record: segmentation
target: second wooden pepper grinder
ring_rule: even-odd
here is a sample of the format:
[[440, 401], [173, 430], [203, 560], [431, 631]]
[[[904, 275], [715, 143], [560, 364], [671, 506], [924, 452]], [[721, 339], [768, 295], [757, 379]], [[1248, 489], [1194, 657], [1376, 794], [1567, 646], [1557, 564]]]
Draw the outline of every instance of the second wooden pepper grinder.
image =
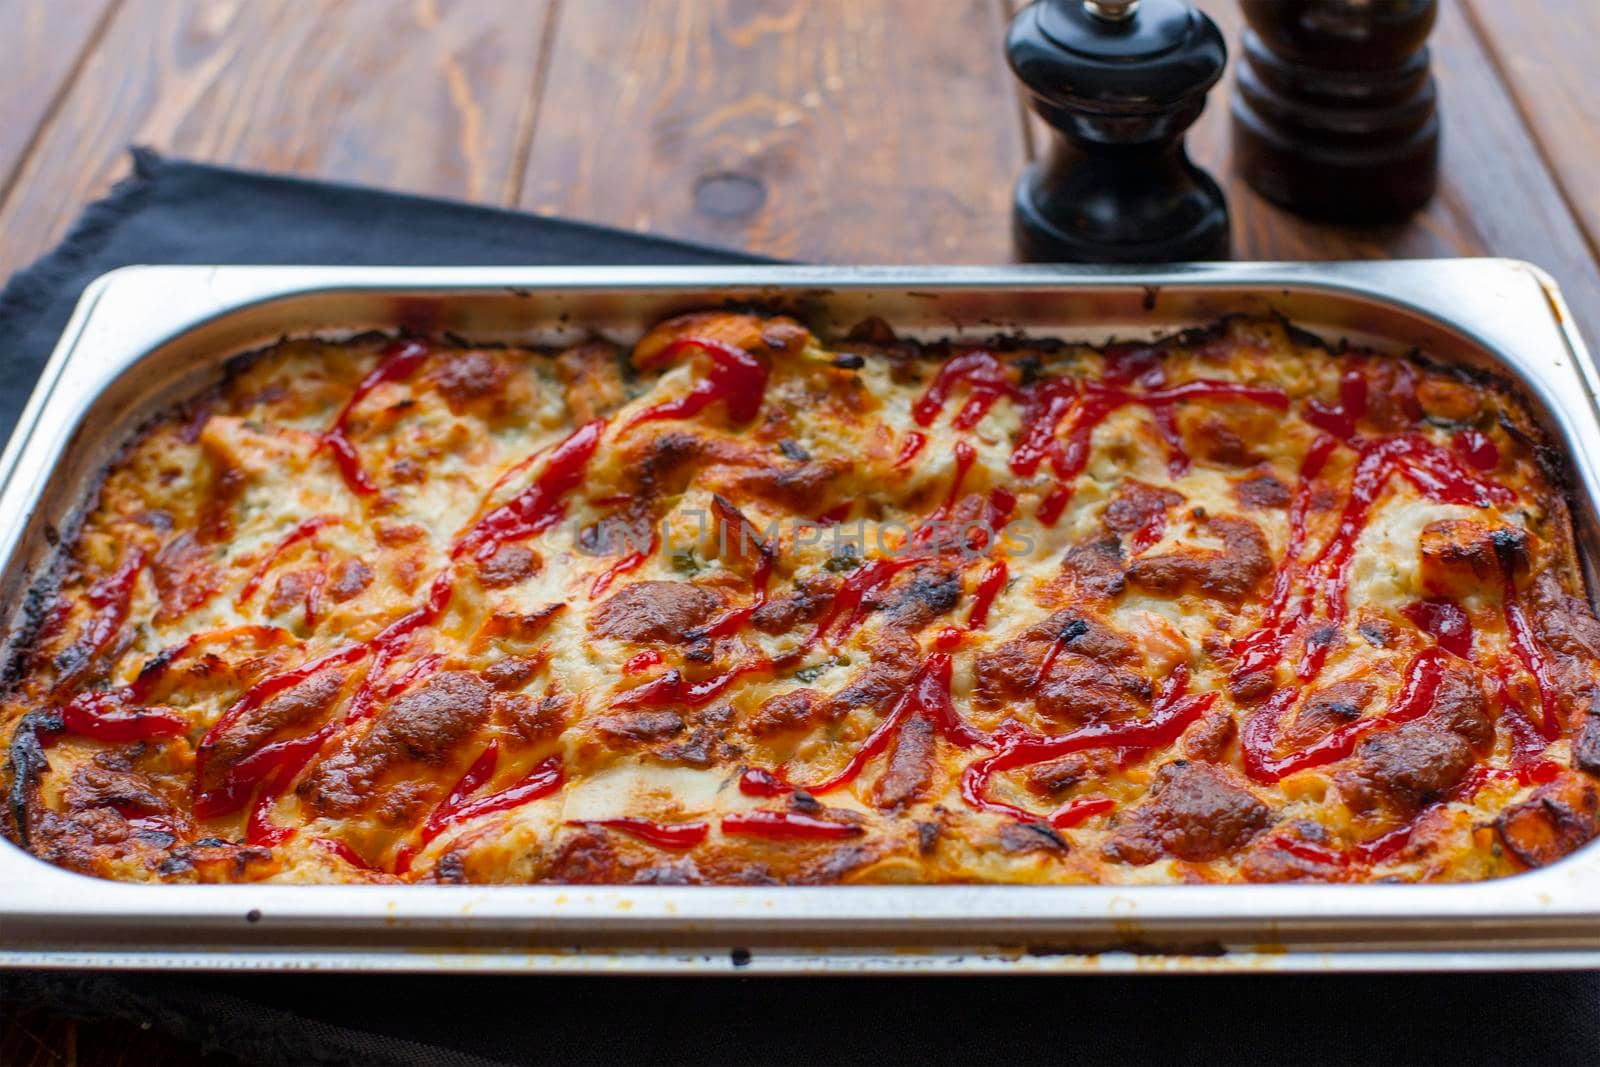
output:
[[1403, 217], [1428, 201], [1436, 185], [1440, 127], [1426, 41], [1436, 16], [1437, 0], [1240, 0], [1247, 24], [1232, 105], [1234, 158], [1240, 173], [1263, 196], [1304, 215], [1342, 221], [1378, 221]]
[[1012, 68], [1028, 90], [1030, 105], [1056, 131], [1046, 157], [1027, 171], [1017, 185], [1013, 212], [1014, 234], [1023, 257], [1035, 261], [1136, 263], [1228, 258], [1229, 228], [1226, 202], [1216, 182], [1188, 159], [1181, 137], [1203, 110], [1207, 91], [1220, 78], [1227, 56], [1222, 36], [1212, 21], [1181, 0], [1039, 0], [1016, 15], [1008, 32], [1007, 51]]

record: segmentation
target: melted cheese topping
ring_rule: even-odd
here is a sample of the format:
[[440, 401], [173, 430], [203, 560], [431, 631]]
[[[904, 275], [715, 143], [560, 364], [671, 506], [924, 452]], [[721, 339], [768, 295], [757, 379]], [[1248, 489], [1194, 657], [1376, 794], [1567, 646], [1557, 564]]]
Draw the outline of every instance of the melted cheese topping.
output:
[[250, 359], [222, 387], [144, 433], [106, 475], [0, 711], [11, 744], [7, 833], [44, 860], [107, 877], [150, 880], [799, 883], [844, 881], [1169, 882], [1485, 878], [1557, 860], [1596, 834], [1600, 628], [1582, 595], [1567, 516], [1525, 407], [1505, 388], [1444, 368], [1322, 347], [1276, 321], [1239, 319], [1146, 346], [908, 344], [888, 336], [826, 344], [786, 317], [709, 312], [663, 322], [628, 353], [595, 341], [557, 354], [405, 340], [287, 341]]

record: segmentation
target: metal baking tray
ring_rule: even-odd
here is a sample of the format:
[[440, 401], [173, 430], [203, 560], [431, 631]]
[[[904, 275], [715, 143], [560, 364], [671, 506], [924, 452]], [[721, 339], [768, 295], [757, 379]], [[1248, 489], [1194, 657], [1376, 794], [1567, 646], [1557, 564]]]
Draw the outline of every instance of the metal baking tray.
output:
[[[1476, 969], [1600, 967], [1600, 841], [1548, 868], [1490, 882], [1444, 885], [725, 887], [145, 885], [111, 882], [65, 872], [0, 841], [0, 965], [508, 972], [978, 972]], [[908, 334], [981, 336], [1014, 329], [1078, 339], [1141, 338], [1211, 321], [1228, 312], [1275, 310], [1319, 334], [1486, 368], [1517, 380], [1571, 462], [1573, 511], [1590, 590], [1600, 552], [1600, 426], [1596, 375], [1553, 282], [1531, 265], [1501, 259], [1330, 264], [1206, 264], [1147, 270], [1100, 268], [846, 268], [842, 267], [421, 269], [131, 267], [104, 276], [86, 290], [0, 462], [0, 600], [14, 635], [28, 590], [119, 445], [150, 415], [220, 377], [226, 357], [283, 336], [401, 327], [548, 344], [596, 330], [625, 343], [664, 314], [736, 300], [790, 309], [826, 332], [877, 314]]]

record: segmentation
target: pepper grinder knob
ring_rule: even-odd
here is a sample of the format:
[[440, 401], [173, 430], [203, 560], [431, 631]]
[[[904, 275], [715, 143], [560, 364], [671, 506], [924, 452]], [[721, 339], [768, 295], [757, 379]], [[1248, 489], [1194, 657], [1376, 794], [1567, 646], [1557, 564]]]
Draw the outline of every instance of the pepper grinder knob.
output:
[[1216, 181], [1190, 161], [1181, 138], [1204, 108], [1206, 93], [1219, 79], [1226, 62], [1226, 45], [1213, 21], [1180, 0], [1038, 0], [1012, 19], [1006, 45], [1011, 68], [1027, 89], [1029, 104], [1054, 131], [1044, 159], [1028, 168], [1015, 187], [1013, 234], [1023, 257], [1037, 261], [1144, 263], [1228, 258], [1229, 228], [1226, 201]]

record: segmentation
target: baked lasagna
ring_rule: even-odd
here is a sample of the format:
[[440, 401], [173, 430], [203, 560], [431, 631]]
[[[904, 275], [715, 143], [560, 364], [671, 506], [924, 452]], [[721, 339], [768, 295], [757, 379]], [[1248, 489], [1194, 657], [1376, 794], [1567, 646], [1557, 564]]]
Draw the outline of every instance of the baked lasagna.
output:
[[5, 832], [37, 857], [80, 873], [142, 881], [777, 884], [905, 882], [1096, 883], [1455, 881], [1489, 878], [1556, 862], [1600, 832], [1600, 627], [1585, 597], [1559, 463], [1513, 388], [1462, 369], [1324, 343], [1274, 318], [1235, 318], [1158, 341], [1093, 347], [1032, 338], [913, 344], [876, 320], [828, 341], [783, 314], [716, 310], [662, 321], [629, 349], [598, 340], [553, 352], [410, 336], [286, 341], [232, 363], [225, 383], [144, 429], [106, 472], [18, 639], [0, 719], [7, 745]]

